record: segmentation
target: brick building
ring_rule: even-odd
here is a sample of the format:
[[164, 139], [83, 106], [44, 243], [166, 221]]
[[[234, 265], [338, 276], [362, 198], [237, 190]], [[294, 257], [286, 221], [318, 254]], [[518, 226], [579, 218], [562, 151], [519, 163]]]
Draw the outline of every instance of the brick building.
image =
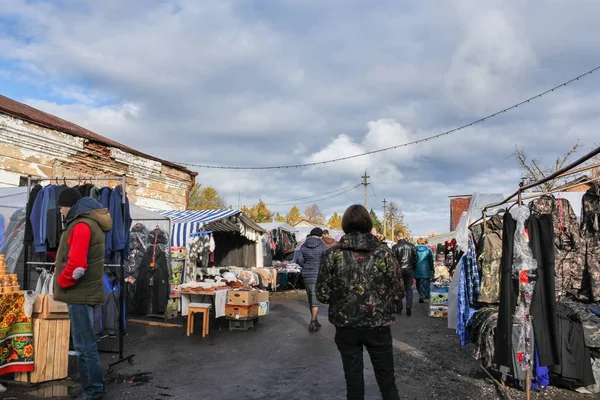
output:
[[471, 201], [471, 195], [462, 195], [460, 196], [450, 196], [450, 231], [454, 231], [459, 222], [462, 213], [468, 211]]
[[[143, 153], [97, 134], [75, 124], [0, 95], [0, 186], [24, 186], [27, 182], [27, 176], [51, 178], [64, 177], [119, 176], [125, 174], [127, 178], [127, 191], [130, 201], [140, 206], [153, 209], [174, 210], [186, 209], [188, 196], [194, 184], [197, 174], [184, 167]], [[111, 187], [120, 182], [110, 182]], [[106, 181], [98, 184], [105, 185]]]

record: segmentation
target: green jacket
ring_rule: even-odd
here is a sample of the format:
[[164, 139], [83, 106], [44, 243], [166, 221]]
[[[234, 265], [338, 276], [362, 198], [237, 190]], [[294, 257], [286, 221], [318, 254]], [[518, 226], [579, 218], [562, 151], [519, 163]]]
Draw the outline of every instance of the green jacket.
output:
[[[106, 233], [112, 228], [112, 222], [108, 209], [95, 209], [77, 213], [68, 221], [66, 229], [62, 234], [58, 250], [56, 255], [54, 287], [54, 299], [69, 304], [82, 304], [95, 305], [102, 304], [104, 292], [103, 286], [105, 241]], [[70, 234], [77, 223], [84, 223], [88, 225], [91, 231], [91, 238], [88, 253], [88, 267], [85, 273], [74, 286], [64, 289], [58, 285], [57, 279], [67, 263], [70, 250], [68, 241]]]
[[316, 287], [316, 296], [319, 301], [329, 305], [329, 322], [338, 327], [366, 328], [388, 326], [395, 322], [395, 314], [396, 302], [404, 297], [400, 266], [392, 252], [387, 245], [380, 243], [378, 239], [370, 233], [351, 233], [344, 236], [336, 246], [326, 251], [320, 267]]

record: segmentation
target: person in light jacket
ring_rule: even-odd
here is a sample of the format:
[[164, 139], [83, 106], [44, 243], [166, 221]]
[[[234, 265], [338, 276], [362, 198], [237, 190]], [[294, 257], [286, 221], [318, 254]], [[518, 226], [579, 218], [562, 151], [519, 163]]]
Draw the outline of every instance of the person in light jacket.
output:
[[302, 276], [307, 293], [308, 301], [311, 312], [311, 321], [309, 325], [309, 332], [316, 332], [323, 326], [318, 322], [319, 303], [316, 297], [315, 291], [315, 287], [322, 257], [327, 248], [322, 239], [323, 231], [319, 228], [314, 228], [310, 233], [306, 240], [298, 252], [297, 262], [302, 268]]

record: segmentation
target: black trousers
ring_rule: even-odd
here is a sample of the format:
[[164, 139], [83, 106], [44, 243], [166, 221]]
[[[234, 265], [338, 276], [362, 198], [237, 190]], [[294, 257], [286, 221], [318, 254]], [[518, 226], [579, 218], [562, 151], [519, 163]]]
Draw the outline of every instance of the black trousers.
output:
[[347, 328], [337, 327], [335, 339], [336, 344], [341, 354], [345, 375], [348, 400], [364, 400], [365, 391], [364, 382], [363, 345], [368, 350], [383, 400], [400, 400], [395, 380], [393, 351], [391, 331], [390, 327], [368, 328]]

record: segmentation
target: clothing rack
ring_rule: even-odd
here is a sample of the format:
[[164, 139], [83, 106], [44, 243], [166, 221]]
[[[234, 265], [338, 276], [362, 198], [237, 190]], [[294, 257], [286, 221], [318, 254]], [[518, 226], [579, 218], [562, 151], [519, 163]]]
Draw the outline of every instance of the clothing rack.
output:
[[[482, 216], [485, 226], [486, 214], [487, 210], [506, 204], [516, 197], [517, 197], [517, 204], [522, 207], [523, 203], [523, 192], [527, 190], [543, 184], [556, 178], [572, 174], [572, 170], [600, 153], [600, 147], [598, 147], [570, 164], [551, 174], [537, 181], [527, 184], [526, 185], [523, 179], [519, 184], [519, 189], [502, 201], [486, 205], [483, 209]], [[527, 400], [530, 400], [531, 396], [531, 366], [529, 366], [526, 371], [526, 396]], [[581, 172], [591, 167], [581, 168], [576, 172]], [[531, 316], [528, 310], [528, 322], [531, 323]]]
[[[123, 311], [124, 309], [127, 288], [125, 284], [124, 277], [125, 250], [123, 250], [121, 255], [119, 264], [105, 264], [105, 267], [115, 270], [119, 281], [119, 306], [118, 317], [119, 331], [118, 350], [99, 350], [99, 352], [118, 355], [117, 361], [108, 364], [109, 368], [126, 361], [132, 364], [135, 353], [124, 357], [124, 345], [125, 327], [123, 321], [126, 316]], [[105, 181], [103, 182], [121, 181], [123, 195], [121, 201], [121, 210], [124, 221], [126, 217], [125, 213], [127, 197], [126, 186], [126, 174], [118, 176], [94, 177], [80, 177], [70, 178], [66, 177], [44, 178], [39, 178], [28, 175], [27, 188], [27, 198], [29, 202], [32, 184], [37, 184], [45, 181], [58, 183], [63, 182], [66, 187], [67, 181], [79, 183]], [[44, 262], [36, 262], [28, 261], [29, 253], [28, 249], [29, 244], [24, 245], [24, 263], [23, 286], [26, 291], [29, 284], [29, 268], [32, 266], [43, 266], [54, 265], [54, 263]], [[101, 336], [99, 341], [108, 337], [109, 336]], [[122, 229], [126, 230], [126, 224], [124, 224]], [[124, 232], [126, 237], [127, 232]], [[127, 242], [126, 246], [130, 245]]]

